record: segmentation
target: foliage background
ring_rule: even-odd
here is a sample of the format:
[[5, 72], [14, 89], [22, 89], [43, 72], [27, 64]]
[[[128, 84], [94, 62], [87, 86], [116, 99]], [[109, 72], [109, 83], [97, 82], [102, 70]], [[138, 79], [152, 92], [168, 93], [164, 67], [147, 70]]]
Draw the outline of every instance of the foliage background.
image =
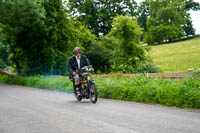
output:
[[199, 11], [200, 5], [192, 0], [172, 0], [171, 2], [166, 0], [161, 1], [157, 0], [146, 0], [139, 4], [132, 0], [115, 0], [107, 2], [103, 0], [69, 0], [68, 2], [60, 0], [55, 1], [53, 0], [0, 0], [0, 68], [7, 68], [11, 65], [19, 75], [68, 75], [67, 66], [68, 58], [73, 55], [73, 47], [80, 46], [93, 65], [97, 73], [131, 73], [160, 72], [160, 70], [154, 63], [152, 59], [147, 55], [148, 51], [139, 42], [144, 40], [150, 44], [159, 44], [165, 42], [172, 41], [195, 34], [189, 12], [191, 10]]

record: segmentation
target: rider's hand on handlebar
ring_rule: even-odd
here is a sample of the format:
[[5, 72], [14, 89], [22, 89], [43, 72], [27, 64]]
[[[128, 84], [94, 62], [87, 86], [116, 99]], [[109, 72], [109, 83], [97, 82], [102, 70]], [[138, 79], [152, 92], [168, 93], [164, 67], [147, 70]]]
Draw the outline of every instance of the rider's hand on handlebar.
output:
[[91, 71], [94, 72], [94, 68], [92, 68]]
[[76, 72], [73, 72], [74, 77], [76, 74]]

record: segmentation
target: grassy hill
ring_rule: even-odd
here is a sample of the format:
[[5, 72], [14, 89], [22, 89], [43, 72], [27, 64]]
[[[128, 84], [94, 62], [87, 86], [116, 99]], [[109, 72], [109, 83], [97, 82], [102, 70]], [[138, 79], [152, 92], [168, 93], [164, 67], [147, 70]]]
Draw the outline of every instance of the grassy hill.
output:
[[188, 72], [188, 69], [192, 69], [193, 68], [196, 70], [200, 69], [200, 37], [198, 37], [190, 40], [179, 42], [168, 44], [155, 46], [151, 46], [150, 56], [154, 59], [153, 60], [157, 66], [158, 65], [161, 68], [163, 72]]

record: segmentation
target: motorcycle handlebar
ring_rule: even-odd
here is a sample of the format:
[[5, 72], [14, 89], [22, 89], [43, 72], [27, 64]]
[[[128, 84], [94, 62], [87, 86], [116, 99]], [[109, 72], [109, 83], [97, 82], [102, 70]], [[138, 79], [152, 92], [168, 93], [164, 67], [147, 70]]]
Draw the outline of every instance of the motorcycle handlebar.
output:
[[93, 68], [90, 66], [85, 66], [81, 68], [77, 70], [76, 69], [76, 73], [87, 72], [92, 72]]

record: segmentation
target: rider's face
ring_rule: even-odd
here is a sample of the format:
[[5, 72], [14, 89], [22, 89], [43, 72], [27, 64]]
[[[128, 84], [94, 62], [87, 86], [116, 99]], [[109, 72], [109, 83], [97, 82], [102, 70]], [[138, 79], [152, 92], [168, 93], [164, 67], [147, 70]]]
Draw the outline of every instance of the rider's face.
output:
[[82, 54], [80, 53], [76, 53], [76, 56], [80, 56]]

